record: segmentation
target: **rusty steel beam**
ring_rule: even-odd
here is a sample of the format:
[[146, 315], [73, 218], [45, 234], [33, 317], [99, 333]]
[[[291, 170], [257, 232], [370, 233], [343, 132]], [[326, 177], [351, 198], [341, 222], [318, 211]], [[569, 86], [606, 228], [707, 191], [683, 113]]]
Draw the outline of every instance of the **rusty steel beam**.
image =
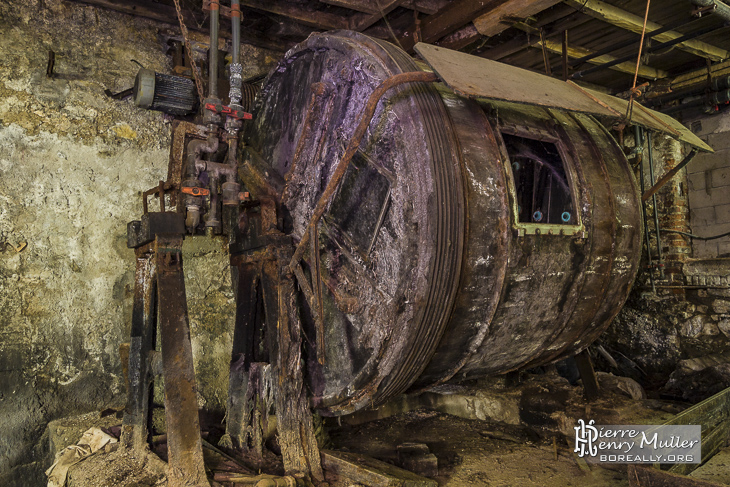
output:
[[133, 450], [141, 451], [147, 446], [151, 379], [151, 354], [155, 346], [156, 320], [156, 262], [148, 244], [135, 249], [136, 263], [130, 347], [129, 353], [127, 402], [123, 422], [121, 440], [122, 445]]
[[173, 487], [210, 487], [205, 473], [197, 403], [196, 384], [187, 308], [182, 256], [183, 235], [157, 235], [154, 245], [156, 259], [158, 296], [163, 369], [165, 392], [168, 456], [168, 486]]
[[642, 195], [642, 202], [646, 201], [650, 198], [679, 172], [683, 168], [691, 161], [698, 152], [698, 148], [693, 148], [689, 154], [678, 164], [664, 175], [661, 179]]

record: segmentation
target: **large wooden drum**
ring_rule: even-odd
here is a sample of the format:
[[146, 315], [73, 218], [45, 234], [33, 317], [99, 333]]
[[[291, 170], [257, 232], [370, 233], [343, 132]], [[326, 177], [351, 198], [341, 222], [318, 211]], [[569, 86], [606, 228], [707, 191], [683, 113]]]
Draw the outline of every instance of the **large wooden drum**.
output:
[[[325, 350], [316, 350], [314, 311], [302, 298], [301, 313], [305, 337], [306, 376], [315, 407], [324, 415], [340, 415], [376, 405], [405, 391], [548, 363], [579, 352], [599, 336], [624, 303], [637, 270], [641, 247], [639, 194], [628, 161], [610, 134], [591, 116], [526, 105], [462, 98], [440, 84], [410, 83], [386, 93], [319, 226], [317, 249], [306, 250], [303, 265], [308, 276], [320, 269]], [[289, 51], [267, 78], [242, 141], [248, 146], [241, 164], [264, 164], [284, 216], [284, 231], [301, 240], [318, 201], [346, 147], [369, 95], [382, 81], [395, 74], [420, 69], [408, 55], [391, 44], [352, 32], [341, 31], [314, 35]]]

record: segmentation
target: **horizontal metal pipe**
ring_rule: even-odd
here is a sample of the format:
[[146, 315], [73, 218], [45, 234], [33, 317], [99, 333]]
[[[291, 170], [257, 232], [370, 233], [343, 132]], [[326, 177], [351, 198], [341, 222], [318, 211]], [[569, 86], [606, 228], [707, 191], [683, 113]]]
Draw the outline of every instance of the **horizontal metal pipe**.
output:
[[705, 94], [693, 96], [685, 98], [681, 104], [675, 106], [671, 106], [661, 110], [659, 110], [663, 113], [669, 114], [695, 107], [699, 107], [704, 105], [709, 106], [713, 106], [723, 104], [730, 100], [730, 90], [722, 90], [724, 91], [712, 92]]

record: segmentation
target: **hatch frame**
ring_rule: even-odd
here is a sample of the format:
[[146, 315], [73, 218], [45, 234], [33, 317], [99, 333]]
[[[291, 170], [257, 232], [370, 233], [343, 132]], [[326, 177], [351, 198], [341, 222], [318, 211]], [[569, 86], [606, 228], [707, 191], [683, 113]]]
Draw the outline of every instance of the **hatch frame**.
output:
[[[548, 131], [537, 127], [531, 127], [507, 123], [498, 123], [495, 127], [496, 138], [502, 156], [509, 194], [509, 201], [512, 227], [516, 230], [517, 236], [538, 235], [581, 237], [585, 237], [585, 228], [579, 204], [582, 185], [577, 173], [576, 162], [561, 139]], [[557, 148], [567, 179], [576, 222], [560, 224], [532, 222], [523, 222], [519, 220], [518, 199], [515, 176], [512, 169], [512, 161], [503, 137], [503, 133], [514, 136], [553, 144]]]

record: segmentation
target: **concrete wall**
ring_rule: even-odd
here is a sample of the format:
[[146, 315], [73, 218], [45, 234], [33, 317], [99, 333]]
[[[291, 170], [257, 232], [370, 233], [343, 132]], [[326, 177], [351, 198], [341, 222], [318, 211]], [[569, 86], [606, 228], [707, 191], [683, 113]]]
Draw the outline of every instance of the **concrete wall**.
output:
[[[105, 88], [117, 92], [132, 86], [137, 67], [130, 58], [160, 72], [171, 72], [164, 39], [178, 33], [176, 28], [62, 0], [33, 0], [26, 2], [0, 2], [0, 486], [43, 486], [47, 444], [41, 437], [49, 420], [124, 404], [125, 394], [118, 351], [119, 345], [128, 339], [133, 285], [133, 252], [126, 248], [126, 223], [141, 214], [140, 191], [150, 188], [166, 177], [170, 134], [170, 119], [162, 114], [135, 108], [130, 100], [113, 100], [104, 95]], [[186, 281], [197, 373], [201, 376], [199, 404], [213, 411], [223, 411], [232, 334], [233, 302], [224, 241], [185, 240]], [[246, 48], [246, 74], [257, 74], [277, 57]], [[49, 49], [56, 51], [56, 79], [45, 76]]]
[[[691, 227], [694, 234], [702, 236], [711, 236], [730, 232], [730, 112], [723, 115], [705, 118], [694, 122], [695, 132], [715, 150], [715, 154], [700, 154], [688, 165], [689, 197]], [[708, 241], [692, 240], [693, 257], [698, 258], [730, 257], [730, 236]]]

